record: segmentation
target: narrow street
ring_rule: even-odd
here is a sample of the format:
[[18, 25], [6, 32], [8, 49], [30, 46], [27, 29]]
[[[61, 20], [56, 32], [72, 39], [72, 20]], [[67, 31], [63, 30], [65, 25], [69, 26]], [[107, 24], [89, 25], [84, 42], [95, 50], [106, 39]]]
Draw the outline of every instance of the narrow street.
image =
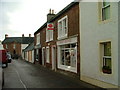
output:
[[[49, 70], [46, 68], [42, 67], [42, 66], [29, 63], [22, 60], [13, 60], [12, 63], [9, 64], [7, 68], [4, 68], [5, 78], [5, 84], [3, 88], [3, 90], [6, 88], [25, 88], [23, 89], [32, 88], [98, 88], [96, 87], [91, 85], [83, 82], [79, 80], [75, 80], [72, 78], [65, 75], [61, 74], [57, 72], [51, 71], [53, 70]], [[99, 87], [98, 90], [100, 89]]]

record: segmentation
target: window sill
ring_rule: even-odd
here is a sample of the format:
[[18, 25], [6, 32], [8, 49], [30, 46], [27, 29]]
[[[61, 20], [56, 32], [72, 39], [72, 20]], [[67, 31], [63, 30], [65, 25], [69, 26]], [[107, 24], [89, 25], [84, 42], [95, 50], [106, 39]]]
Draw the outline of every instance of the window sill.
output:
[[99, 24], [103, 24], [108, 23], [112, 21], [111, 19], [109, 19], [105, 20], [101, 21], [103, 20], [99, 20]]
[[67, 34], [66, 36], [56, 38], [59, 40], [61, 40], [67, 38]]

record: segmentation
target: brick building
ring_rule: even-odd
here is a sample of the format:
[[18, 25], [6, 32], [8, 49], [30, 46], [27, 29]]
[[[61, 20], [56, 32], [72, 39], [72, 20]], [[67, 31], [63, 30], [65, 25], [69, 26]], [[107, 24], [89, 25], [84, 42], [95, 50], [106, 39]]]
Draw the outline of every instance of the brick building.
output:
[[[53, 10], [51, 11], [50, 9], [50, 13], [47, 15], [47, 22], [42, 25], [44, 26], [42, 26], [34, 33], [35, 37], [35, 46], [36, 44], [37, 38], [39, 38], [39, 42], [41, 46], [40, 46], [38, 55], [43, 57], [38, 58], [40, 59], [39, 60], [40, 64], [47, 67], [53, 69], [51, 70], [55, 70], [66, 73], [70, 75], [75, 75], [79, 76], [80, 72], [80, 48], [79, 31], [79, 3], [77, 2], [72, 2], [57, 14], [53, 16], [54, 12]], [[49, 24], [53, 25], [54, 30], [48, 30], [48, 26]], [[52, 16], [51, 20], [49, 17], [48, 19], [48, 15], [53, 15]]]
[[2, 42], [4, 49], [5, 49], [10, 52], [13, 58], [16, 56], [17, 57], [22, 56], [22, 50], [26, 48], [28, 45], [29, 44], [33, 42], [34, 41], [34, 37], [31, 37], [31, 34], [29, 34], [29, 37], [24, 37], [24, 35], [21, 36], [23, 37], [8, 37], [7, 33], [5, 36], [5, 38]]

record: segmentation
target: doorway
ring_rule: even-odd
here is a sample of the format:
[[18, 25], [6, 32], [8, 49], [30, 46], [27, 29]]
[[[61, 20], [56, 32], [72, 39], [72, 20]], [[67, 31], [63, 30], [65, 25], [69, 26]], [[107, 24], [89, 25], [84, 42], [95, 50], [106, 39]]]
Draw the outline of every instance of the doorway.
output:
[[53, 46], [52, 49], [52, 70], [55, 70], [56, 72], [56, 47]]

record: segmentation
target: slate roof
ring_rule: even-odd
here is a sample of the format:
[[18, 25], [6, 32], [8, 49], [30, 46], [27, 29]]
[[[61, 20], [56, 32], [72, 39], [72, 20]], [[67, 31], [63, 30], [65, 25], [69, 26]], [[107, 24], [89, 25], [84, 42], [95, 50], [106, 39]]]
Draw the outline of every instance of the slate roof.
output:
[[52, 18], [48, 21], [43, 24], [34, 34], [34, 35], [38, 33], [39, 31], [45, 27], [47, 27], [47, 23], [50, 22], [54, 21], [56, 19], [61, 15], [71, 8], [73, 6], [77, 4], [79, 4], [79, 2], [72, 2], [68, 5], [58, 13]]
[[2, 42], [2, 44], [10, 43], [14, 42], [22, 44], [29, 44], [33, 42], [34, 41], [34, 37], [9, 37], [5, 38]]
[[34, 48], [34, 42], [30, 44], [23, 50], [24, 52], [33, 50]]

